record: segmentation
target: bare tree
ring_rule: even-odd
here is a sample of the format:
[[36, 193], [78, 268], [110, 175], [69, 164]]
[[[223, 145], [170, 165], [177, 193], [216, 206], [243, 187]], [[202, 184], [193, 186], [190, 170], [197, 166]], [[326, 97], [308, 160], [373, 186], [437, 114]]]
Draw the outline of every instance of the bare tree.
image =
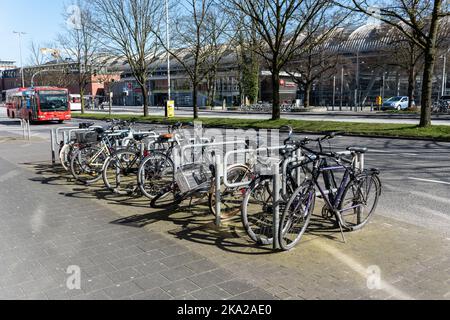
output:
[[423, 68], [423, 50], [420, 49], [415, 42], [408, 38], [406, 38], [396, 30], [393, 31], [397, 31], [389, 45], [385, 53], [391, 55], [394, 61], [394, 64], [408, 74], [408, 88], [407, 92], [408, 96], [408, 109], [412, 108], [415, 97], [416, 87], [416, 78], [421, 68]]
[[34, 41], [31, 41], [29, 47], [30, 54], [29, 59], [29, 65], [34, 66], [38, 66], [43, 64], [46, 62], [47, 58], [45, 54], [43, 54], [41, 49], [45, 47], [44, 46]]
[[422, 80], [422, 89], [420, 127], [426, 127], [431, 125], [432, 88], [434, 67], [435, 66], [437, 50], [437, 42], [440, 26], [443, 18], [449, 15], [449, 10], [450, 2], [446, 0], [393, 0], [389, 1], [387, 6], [377, 8], [372, 5], [376, 4], [370, 0], [341, 0], [342, 6], [355, 12], [359, 12], [371, 16], [375, 16], [382, 21], [396, 28], [402, 35], [419, 47], [422, 51], [424, 60], [424, 64]]
[[93, 81], [93, 77], [97, 72], [100, 67], [98, 59], [95, 58], [98, 53], [98, 43], [94, 32], [93, 15], [92, 8], [84, 1], [78, 0], [74, 11], [66, 9], [63, 15], [67, 21], [75, 15], [75, 20], [71, 24], [67, 23], [64, 32], [58, 35], [57, 39], [58, 45], [62, 49], [62, 54], [75, 63], [77, 71], [77, 83], [80, 91], [81, 103], [81, 113], [85, 112], [85, 98], [87, 86]]
[[170, 54], [182, 67], [188, 75], [192, 88], [193, 110], [194, 119], [198, 119], [198, 93], [200, 85], [208, 75], [214, 77], [217, 72], [217, 66], [226, 51], [226, 47], [222, 40], [225, 36], [225, 30], [226, 24], [224, 19], [220, 14], [214, 0], [187, 0], [177, 4], [173, 11], [181, 12], [176, 18], [174, 23], [175, 27], [171, 41], [174, 48], [167, 48], [166, 41], [158, 34], [156, 34], [161, 43]]
[[303, 46], [298, 48], [296, 52], [294, 52], [293, 57], [286, 65], [285, 70], [291, 77], [293, 81], [303, 89], [304, 95], [304, 107], [310, 107], [310, 96], [313, 85], [317, 80], [322, 78], [336, 69], [336, 67], [340, 61], [340, 57], [335, 50], [330, 50], [331, 44], [336, 43], [341, 43], [343, 39], [343, 28], [339, 27], [348, 15], [334, 11], [332, 6], [324, 6], [320, 12], [309, 20], [302, 35], [304, 39]]
[[233, 5], [247, 17], [245, 28], [250, 29], [253, 24], [255, 29], [263, 44], [262, 46], [258, 46], [257, 52], [266, 62], [272, 75], [271, 79], [273, 91], [272, 97], [273, 103], [272, 119], [276, 120], [280, 118], [280, 99], [279, 95], [280, 87], [280, 72], [286, 64], [293, 56], [309, 39], [302, 36], [310, 21], [322, 11], [325, 7], [330, 5], [331, 2], [326, 0], [275, 0], [271, 1], [263, 0], [229, 0]]
[[236, 37], [234, 39], [234, 44], [236, 57], [239, 82], [241, 100], [241, 104], [249, 100], [250, 104], [256, 103], [259, 95], [260, 73], [260, 56], [256, 55], [258, 45], [260, 45], [255, 28], [253, 24], [250, 25], [250, 29], [245, 28], [245, 16], [241, 13], [232, 15], [233, 19], [231, 20]]
[[149, 74], [151, 73], [150, 66], [157, 61], [160, 53], [160, 48], [157, 34], [159, 34], [162, 16], [164, 18], [162, 0], [92, 0], [93, 7], [96, 13], [95, 28], [98, 33], [100, 42], [112, 53], [125, 57], [138, 84], [141, 89], [143, 98], [143, 108], [144, 116], [148, 116], [148, 111], [149, 91], [148, 84]]
[[218, 6], [214, 6], [208, 13], [205, 19], [205, 29], [208, 34], [206, 41], [210, 53], [209, 58], [209, 70], [206, 75], [207, 97], [207, 105], [213, 106], [216, 95], [217, 87], [216, 88], [217, 75], [219, 71], [219, 67], [220, 63], [225, 56], [230, 53], [230, 47], [233, 41], [233, 36], [229, 36], [225, 31], [230, 21], [229, 16], [220, 11]]

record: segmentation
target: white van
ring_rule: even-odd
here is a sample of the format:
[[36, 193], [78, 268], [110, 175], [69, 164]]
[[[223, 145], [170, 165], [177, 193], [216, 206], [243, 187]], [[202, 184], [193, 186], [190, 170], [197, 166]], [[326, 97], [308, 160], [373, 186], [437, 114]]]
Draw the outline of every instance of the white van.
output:
[[80, 94], [69, 94], [69, 100], [70, 110], [73, 111], [81, 111], [81, 98]]

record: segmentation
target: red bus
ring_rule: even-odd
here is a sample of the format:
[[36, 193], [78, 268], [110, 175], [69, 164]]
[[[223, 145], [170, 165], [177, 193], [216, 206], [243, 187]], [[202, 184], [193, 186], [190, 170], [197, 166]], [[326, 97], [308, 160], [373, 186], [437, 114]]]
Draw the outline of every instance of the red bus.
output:
[[68, 98], [68, 90], [63, 88], [51, 87], [34, 87], [32, 88], [19, 88], [8, 90], [6, 92], [6, 102], [7, 114], [9, 118], [18, 118], [28, 120], [31, 122], [44, 121], [57, 121], [61, 123], [66, 120], [71, 120], [71, 113]]

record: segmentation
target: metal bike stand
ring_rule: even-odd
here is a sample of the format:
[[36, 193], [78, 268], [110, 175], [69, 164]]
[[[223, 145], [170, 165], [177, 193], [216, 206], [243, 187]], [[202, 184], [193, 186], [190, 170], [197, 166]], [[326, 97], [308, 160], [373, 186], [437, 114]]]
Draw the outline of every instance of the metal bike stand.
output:
[[220, 155], [215, 154], [215, 195], [216, 201], [215, 206], [216, 218], [215, 223], [217, 227], [221, 227], [221, 190], [220, 190], [223, 171], [222, 166], [220, 159]]
[[280, 194], [280, 179], [279, 166], [273, 165], [271, 169], [273, 174], [273, 193], [272, 197], [273, 201], [272, 205], [273, 215], [273, 249], [276, 250], [280, 249], [279, 238], [279, 234], [280, 214], [279, 210]]

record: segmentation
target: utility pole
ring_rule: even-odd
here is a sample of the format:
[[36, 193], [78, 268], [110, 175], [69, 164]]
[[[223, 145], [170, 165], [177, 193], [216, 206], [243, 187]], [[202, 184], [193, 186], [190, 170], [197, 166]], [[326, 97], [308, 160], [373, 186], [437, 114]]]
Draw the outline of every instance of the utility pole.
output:
[[169, 5], [168, 0], [165, 0], [166, 18], [166, 36], [167, 56], [167, 72], [168, 92], [168, 97], [167, 102], [165, 108], [165, 116], [168, 117], [168, 101], [171, 101], [171, 74], [170, 65], [170, 40], [169, 19]]
[[21, 71], [21, 75], [22, 87], [25, 87], [24, 74], [23, 64], [22, 55], [22, 50], [21, 39], [22, 35], [24, 35], [27, 33], [23, 32], [13, 31], [13, 33], [18, 35], [19, 49], [20, 57]]
[[340, 101], [340, 111], [342, 111], [343, 103], [343, 99], [344, 83], [344, 68], [342, 65], [341, 70], [341, 84]]
[[334, 75], [333, 78], [333, 93], [332, 106], [333, 104], [332, 109], [333, 112], [335, 109], [335, 103], [336, 87], [336, 75]]
[[168, 100], [171, 100], [171, 73], [170, 66], [171, 68], [170, 61], [170, 51], [169, 53], [170, 47], [170, 35], [169, 16], [169, 7], [168, 0], [165, 0], [166, 10], [166, 34], [167, 50], [167, 67], [168, 87]]
[[447, 50], [444, 54], [443, 59], [443, 67], [442, 80], [441, 97], [445, 95], [446, 91], [446, 69], [447, 55], [448, 51]]

